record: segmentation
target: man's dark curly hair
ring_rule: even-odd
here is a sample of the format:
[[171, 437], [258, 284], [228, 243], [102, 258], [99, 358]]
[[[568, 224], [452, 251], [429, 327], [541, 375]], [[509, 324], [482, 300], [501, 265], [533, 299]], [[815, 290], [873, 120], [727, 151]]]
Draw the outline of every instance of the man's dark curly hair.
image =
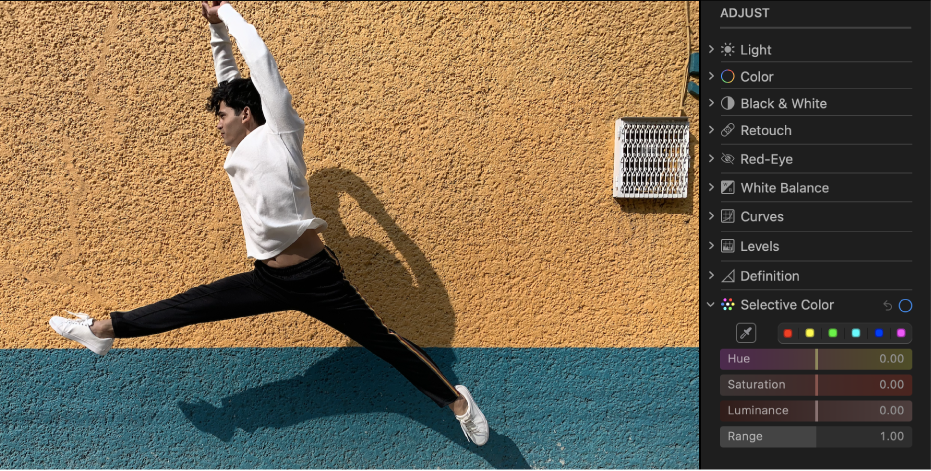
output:
[[248, 106], [255, 120], [258, 125], [264, 125], [266, 121], [262, 109], [260, 95], [250, 79], [237, 78], [232, 80], [220, 82], [218, 86], [213, 89], [207, 105], [207, 111], [213, 111], [215, 115], [218, 115], [221, 102], [226, 102], [226, 105], [235, 110], [235, 115], [238, 116], [242, 113], [243, 109]]

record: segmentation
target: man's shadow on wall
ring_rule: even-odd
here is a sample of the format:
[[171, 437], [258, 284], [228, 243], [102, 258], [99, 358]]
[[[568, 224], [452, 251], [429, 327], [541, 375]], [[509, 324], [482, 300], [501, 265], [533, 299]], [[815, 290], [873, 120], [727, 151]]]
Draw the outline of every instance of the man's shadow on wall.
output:
[[[448, 408], [440, 409], [388, 364], [362, 348], [338, 348], [330, 355], [310, 366], [304, 373], [286, 380], [265, 384], [222, 399], [222, 408], [203, 401], [179, 403], [179, 407], [196, 428], [230, 442], [237, 427], [250, 434], [261, 428], [282, 428], [323, 417], [392, 412], [409, 418], [441, 434], [451, 441], [480, 456], [497, 468], [530, 468], [513, 440], [492, 430], [488, 444], [482, 447], [468, 445], [459, 425]], [[329, 222], [324, 235], [327, 243], [338, 255], [348, 277], [388, 326], [419, 345], [450, 347], [455, 330], [455, 315], [444, 285], [422, 251], [393, 221], [367, 184], [349, 170], [329, 168], [317, 172], [307, 180], [313, 194], [315, 214]], [[338, 211], [340, 193], [348, 193], [385, 231], [410, 268], [412, 276], [393, 252], [370, 238], [350, 235]], [[452, 384], [459, 384], [452, 368], [455, 358], [452, 349], [444, 348], [427, 351]]]

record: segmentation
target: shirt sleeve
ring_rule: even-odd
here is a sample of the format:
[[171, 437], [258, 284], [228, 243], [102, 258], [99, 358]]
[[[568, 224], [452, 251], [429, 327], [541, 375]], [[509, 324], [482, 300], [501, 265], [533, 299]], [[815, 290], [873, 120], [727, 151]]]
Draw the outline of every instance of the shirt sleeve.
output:
[[214, 61], [217, 82], [229, 81], [241, 77], [233, 55], [232, 46], [227, 28], [223, 22], [216, 24], [210, 24], [211, 38], [210, 42]]
[[[242, 17], [229, 3], [218, 9], [218, 15], [228, 28], [229, 33], [236, 38], [237, 44], [250, 71], [251, 79], [261, 98], [262, 110], [270, 130], [275, 133], [284, 133], [303, 130], [305, 124], [292, 105], [292, 98], [279, 73], [277, 64], [264, 42], [258, 35], [255, 27], [245, 21]], [[219, 64], [217, 66], [218, 79], [220, 75]]]

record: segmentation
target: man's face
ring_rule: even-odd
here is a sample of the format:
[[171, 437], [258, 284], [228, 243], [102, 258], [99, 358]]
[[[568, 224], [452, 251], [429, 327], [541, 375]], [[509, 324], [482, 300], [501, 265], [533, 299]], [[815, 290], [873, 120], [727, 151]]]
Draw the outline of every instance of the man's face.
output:
[[230, 147], [237, 146], [249, 132], [248, 123], [252, 121], [251, 115], [246, 107], [238, 117], [234, 109], [227, 106], [226, 101], [221, 101], [219, 107], [217, 128], [220, 132], [225, 144]]

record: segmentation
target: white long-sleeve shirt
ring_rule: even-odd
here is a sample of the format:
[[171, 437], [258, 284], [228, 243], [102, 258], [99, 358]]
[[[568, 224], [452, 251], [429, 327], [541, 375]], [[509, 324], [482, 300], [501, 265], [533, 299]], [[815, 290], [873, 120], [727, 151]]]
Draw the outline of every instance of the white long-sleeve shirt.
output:
[[230, 34], [234, 37], [251, 74], [251, 79], [259, 94], [266, 123], [248, 134], [237, 146], [231, 148], [224, 164], [240, 208], [248, 258], [263, 260], [275, 257], [294, 242], [308, 229], [325, 230], [328, 223], [312, 214], [302, 149], [304, 122], [292, 106], [292, 97], [280, 76], [276, 62], [254, 27], [245, 21], [228, 3], [219, 9], [218, 14], [223, 23], [210, 25], [212, 50], [218, 83], [241, 77], [233, 55]]

